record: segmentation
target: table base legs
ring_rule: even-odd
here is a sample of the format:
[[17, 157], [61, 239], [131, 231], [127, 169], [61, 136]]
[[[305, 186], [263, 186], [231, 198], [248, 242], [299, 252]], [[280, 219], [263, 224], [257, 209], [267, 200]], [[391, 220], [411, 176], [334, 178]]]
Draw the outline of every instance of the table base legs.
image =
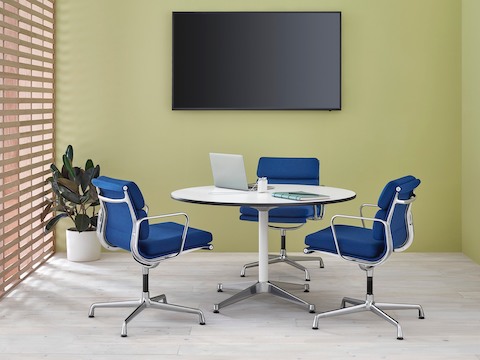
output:
[[[268, 281], [266, 282], [258, 282], [250, 286], [236, 294], [225, 300], [217, 304], [214, 304], [214, 313], [218, 313], [219, 309], [235, 303], [261, 293], [269, 293], [273, 295], [307, 308], [310, 313], [315, 313], [315, 305], [311, 304], [296, 296], [288, 292], [273, 282]], [[221, 292], [223, 288], [222, 284], [219, 284], [217, 290]], [[304, 291], [308, 291], [308, 285], [304, 285]]]

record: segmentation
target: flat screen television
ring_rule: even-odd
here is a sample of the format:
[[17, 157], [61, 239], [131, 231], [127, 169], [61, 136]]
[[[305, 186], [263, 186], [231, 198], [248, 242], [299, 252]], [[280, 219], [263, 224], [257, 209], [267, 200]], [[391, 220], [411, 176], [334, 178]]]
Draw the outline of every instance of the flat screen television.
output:
[[172, 110], [213, 110], [217, 109], [232, 110], [341, 110], [341, 12], [173, 12]]

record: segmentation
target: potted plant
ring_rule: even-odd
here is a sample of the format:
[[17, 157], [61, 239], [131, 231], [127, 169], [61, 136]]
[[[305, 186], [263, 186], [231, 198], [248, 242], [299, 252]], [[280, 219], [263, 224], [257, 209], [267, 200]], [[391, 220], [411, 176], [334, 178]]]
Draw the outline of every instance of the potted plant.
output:
[[84, 169], [73, 165], [73, 146], [69, 144], [62, 158], [63, 164], [61, 171], [54, 163], [50, 166], [52, 174], [46, 181], [51, 184], [53, 198], [46, 200], [45, 208], [41, 216], [43, 222], [47, 215], [53, 211], [54, 216], [48, 220], [45, 226], [45, 232], [50, 232], [61, 219], [68, 218], [72, 221], [73, 226], [67, 229], [66, 240], [67, 258], [72, 261], [90, 261], [99, 259], [101, 247], [96, 235], [96, 228], [98, 215], [96, 207], [100, 204], [95, 186], [91, 183], [92, 179], [98, 177], [100, 173], [100, 166], [94, 164], [91, 159], [87, 160]]

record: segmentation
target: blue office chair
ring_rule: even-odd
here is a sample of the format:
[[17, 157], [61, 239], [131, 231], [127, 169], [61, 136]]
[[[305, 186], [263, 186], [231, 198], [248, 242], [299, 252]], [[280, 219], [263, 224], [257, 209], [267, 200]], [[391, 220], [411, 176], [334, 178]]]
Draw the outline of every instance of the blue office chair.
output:
[[[281, 246], [279, 256], [273, 255], [269, 255], [269, 264], [283, 262], [301, 270], [305, 272], [305, 280], [309, 282], [310, 278], [308, 270], [297, 262], [300, 261], [307, 261], [318, 260], [321, 268], [323, 265], [323, 261], [321, 257], [306, 256], [296, 257], [288, 257], [286, 250], [286, 231], [300, 228], [310, 219], [318, 220], [322, 218], [324, 209], [323, 206], [311, 205], [297, 206], [274, 208], [269, 211], [269, 227], [280, 230], [281, 238]], [[319, 160], [315, 158], [294, 158], [272, 157], [261, 157], [258, 162], [257, 173], [257, 177], [267, 177], [269, 184], [292, 184], [319, 185], [320, 167]], [[240, 209], [240, 219], [248, 221], [258, 221], [258, 210], [243, 205]], [[244, 265], [241, 271], [241, 276], [244, 277], [246, 269], [251, 267], [258, 266], [258, 261], [250, 263]]]
[[[122, 326], [121, 333], [122, 338], [127, 336], [127, 324], [146, 308], [151, 307], [157, 309], [197, 314], [199, 316], [201, 325], [205, 324], [205, 318], [202, 310], [167, 303], [166, 295], [150, 297], [149, 288], [149, 269], [156, 267], [160, 262], [177, 256], [185, 252], [200, 249], [213, 250], [211, 233], [190, 227], [188, 215], [184, 213], [176, 213], [153, 216], [146, 215], [148, 210], [141, 192], [134, 182], [110, 178], [102, 175], [91, 182], [97, 187], [101, 207], [98, 221], [97, 232], [100, 241], [105, 248], [112, 250], [124, 249], [130, 252], [135, 260], [142, 266], [143, 280], [143, 289], [140, 299], [113, 302], [95, 303], [90, 306], [89, 317], [94, 317], [94, 309], [101, 308], [135, 307], [136, 308], [125, 320]], [[164, 220], [172, 217], [179, 217], [184, 219], [184, 224]], [[152, 220], [157, 222], [151, 225]]]
[[[343, 298], [340, 309], [317, 314], [314, 319], [313, 329], [318, 329], [319, 319], [332, 316], [352, 313], [369, 310], [397, 327], [397, 339], [402, 340], [403, 336], [402, 329], [399, 323], [382, 310], [418, 309], [420, 319], [424, 318], [423, 308], [419, 305], [413, 304], [375, 303], [373, 289], [373, 274], [375, 267], [385, 262], [393, 252], [405, 251], [411, 244], [414, 237], [413, 219], [411, 209], [412, 204], [415, 199], [414, 191], [420, 183], [420, 180], [412, 176], [406, 176], [389, 182], [382, 191], [377, 205], [367, 204], [362, 205], [360, 209], [360, 216], [336, 215], [332, 217], [330, 227], [316, 232], [307, 236], [305, 240], [307, 252], [315, 251], [334, 254], [348, 261], [356, 262], [367, 275], [367, 291], [365, 300], [360, 300], [347, 297]], [[373, 218], [364, 216], [362, 210], [365, 206], [378, 207], [379, 209]], [[336, 224], [336, 219], [361, 220], [362, 226]], [[372, 229], [365, 227], [365, 221], [373, 223]], [[347, 307], [346, 303], [354, 305]]]

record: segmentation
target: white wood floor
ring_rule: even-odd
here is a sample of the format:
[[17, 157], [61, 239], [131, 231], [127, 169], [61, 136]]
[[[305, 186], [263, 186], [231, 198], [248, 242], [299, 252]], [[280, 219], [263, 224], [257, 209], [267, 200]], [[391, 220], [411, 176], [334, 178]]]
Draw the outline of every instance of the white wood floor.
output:
[[[427, 318], [419, 321], [416, 311], [388, 312], [402, 324], [405, 340], [396, 340], [396, 328], [369, 312], [321, 320], [318, 331], [311, 328], [314, 315], [292, 303], [264, 294], [221, 309], [219, 314], [212, 313], [213, 305], [230, 296], [234, 291], [216, 292], [216, 283], [235, 284], [236, 289], [244, 288], [256, 279], [256, 270], [250, 269], [244, 279], [238, 276], [243, 263], [256, 260], [256, 253], [236, 253], [195, 252], [165, 262], [151, 272], [151, 295], [166, 293], [168, 302], [202, 308], [208, 323], [204, 326], [198, 325], [198, 316], [147, 309], [129, 324], [128, 337], [120, 338], [121, 323], [132, 309], [96, 309], [95, 318], [87, 317], [89, 305], [96, 301], [137, 298], [141, 290], [141, 270], [128, 254], [106, 253], [99, 262], [75, 263], [67, 261], [64, 254], [58, 254], [0, 302], [0, 358], [12, 360], [27, 359], [136, 359], [210, 359], [426, 359], [480, 359], [480, 266], [461, 254], [427, 254], [413, 253], [395, 254], [388, 263], [377, 269], [375, 276], [376, 301], [421, 303]], [[320, 270], [314, 262], [305, 262], [311, 272], [310, 293], [292, 291], [297, 295], [316, 305], [317, 313], [338, 307], [342, 296], [364, 297], [365, 275], [356, 265], [325, 255], [325, 268]], [[301, 282], [303, 273], [284, 264], [270, 266], [270, 280]]]

